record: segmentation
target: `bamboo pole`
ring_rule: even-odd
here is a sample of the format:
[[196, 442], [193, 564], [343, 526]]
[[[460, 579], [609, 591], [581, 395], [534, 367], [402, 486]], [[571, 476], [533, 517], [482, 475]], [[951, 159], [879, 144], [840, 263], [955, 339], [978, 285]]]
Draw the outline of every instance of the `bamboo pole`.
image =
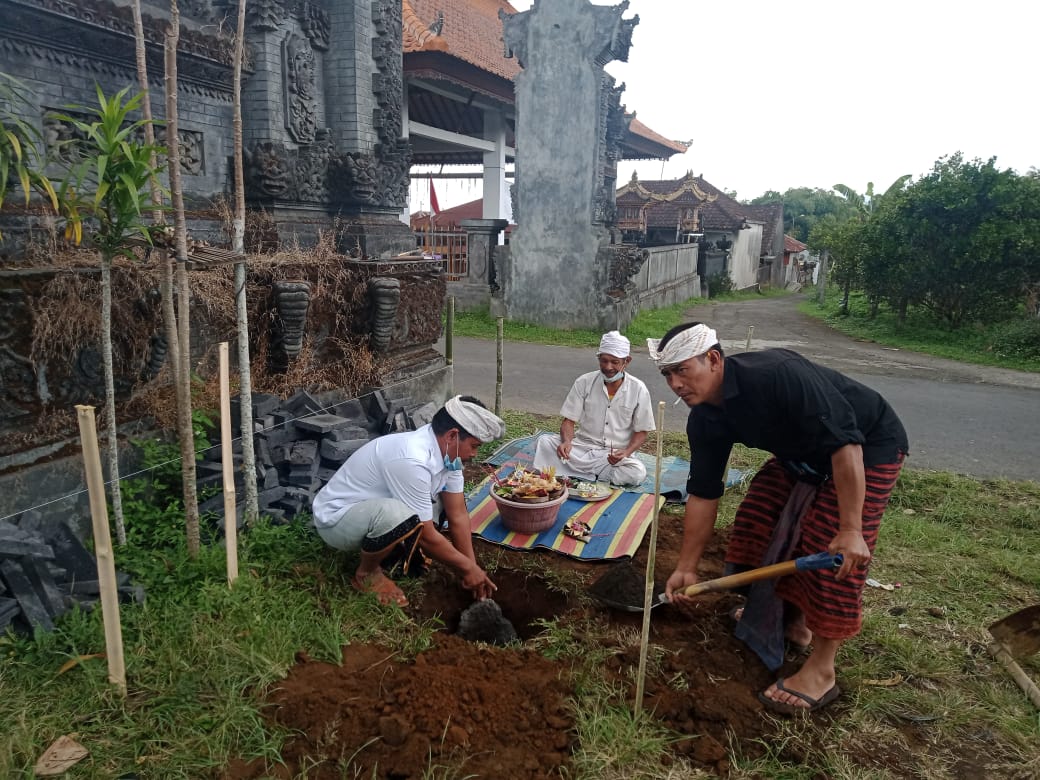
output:
[[447, 303], [447, 312], [445, 334], [445, 358], [449, 371], [449, 397], [455, 396], [454, 379], [454, 357], [453, 342], [455, 311], [455, 300], [454, 296], [449, 296]]
[[751, 346], [754, 329], [753, 325], [747, 327], [748, 328], [746, 344], [745, 349], [746, 352], [751, 350]]
[[[229, 342], [220, 342], [219, 347], [219, 375], [220, 397], [222, 472], [223, 480], [225, 531], [226, 563], [228, 584], [232, 585], [238, 577], [237, 528], [236, 496], [232, 444], [232, 429], [230, 405], [229, 366]], [[250, 435], [243, 431], [243, 437]]]
[[500, 317], [497, 320], [496, 347], [496, 365], [497, 367], [496, 376], [495, 406], [494, 410], [496, 415], [501, 415], [502, 400], [503, 378], [504, 350], [504, 318]]
[[665, 402], [661, 401], [658, 405], [656, 462], [655, 473], [654, 508], [651, 525], [651, 531], [646, 569], [644, 594], [643, 615], [634, 713], [637, 718], [641, 712], [644, 693], [650, 622], [654, 585], [654, 574], [660, 507], [662, 502], [660, 498]]
[[119, 612], [118, 593], [104, 487], [93, 406], [76, 405], [89, 498], [99, 582], [109, 679], [125, 697], [127, 691], [124, 655]]

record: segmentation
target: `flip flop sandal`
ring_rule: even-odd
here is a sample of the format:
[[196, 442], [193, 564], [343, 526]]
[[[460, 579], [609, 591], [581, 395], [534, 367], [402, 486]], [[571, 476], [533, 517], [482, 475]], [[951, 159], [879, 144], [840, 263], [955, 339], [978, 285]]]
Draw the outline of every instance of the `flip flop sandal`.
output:
[[758, 694], [758, 698], [765, 708], [772, 713], [790, 717], [800, 714], [813, 713], [825, 707], [837, 699], [841, 692], [839, 687], [835, 685], [818, 699], [784, 686], [784, 678], [779, 678], [775, 684], [778, 690], [783, 691], [805, 702], [809, 706], [803, 707], [774, 700], [766, 696], [764, 690]]
[[385, 606], [395, 605], [404, 608], [409, 602], [403, 592], [394, 582], [385, 576], [372, 580], [362, 580], [356, 576], [351, 579], [351, 586], [360, 593], [375, 595], [380, 605]]

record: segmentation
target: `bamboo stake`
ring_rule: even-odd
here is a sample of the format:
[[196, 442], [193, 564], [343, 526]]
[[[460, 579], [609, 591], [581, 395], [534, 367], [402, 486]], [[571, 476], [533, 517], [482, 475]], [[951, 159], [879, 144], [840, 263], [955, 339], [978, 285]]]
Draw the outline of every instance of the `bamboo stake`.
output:
[[745, 352], [750, 351], [751, 349], [752, 338], [754, 330], [754, 326], [752, 325], [748, 327], [746, 344], [745, 348]]
[[108, 667], [110, 682], [117, 686], [121, 694], [126, 695], [127, 690], [116, 577], [101, 465], [93, 406], [77, 405], [76, 409], [79, 425], [93, 530]]
[[649, 633], [654, 584], [654, 573], [660, 508], [661, 504], [660, 496], [665, 402], [661, 401], [658, 406], [656, 460], [655, 473], [654, 508], [651, 525], [651, 532], [646, 569], [644, 595], [643, 614], [637, 684], [634, 711], [636, 718], [640, 715], [644, 695]]
[[496, 351], [496, 363], [497, 367], [496, 380], [495, 403], [495, 414], [501, 416], [503, 380], [504, 348], [504, 318], [500, 317], [497, 320]]
[[219, 359], [219, 371], [222, 467], [224, 502], [226, 561], [228, 585], [232, 585], [238, 577], [237, 528], [236, 493], [235, 489], [230, 402], [229, 369], [229, 342], [221, 342], [218, 349]]
[[446, 363], [449, 369], [449, 397], [455, 396], [454, 379], [453, 334], [454, 330], [455, 308], [455, 300], [454, 296], [449, 296], [448, 303], [445, 333], [445, 355]]

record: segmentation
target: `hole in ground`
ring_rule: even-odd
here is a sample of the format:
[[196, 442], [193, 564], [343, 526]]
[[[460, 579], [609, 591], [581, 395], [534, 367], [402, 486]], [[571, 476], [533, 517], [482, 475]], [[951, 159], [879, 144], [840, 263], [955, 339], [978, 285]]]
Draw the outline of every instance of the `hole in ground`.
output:
[[[498, 587], [494, 599], [501, 609], [503, 617], [511, 622], [521, 640], [526, 640], [541, 633], [542, 629], [536, 622], [541, 619], [552, 619], [567, 610], [570, 602], [567, 594], [552, 590], [543, 579], [534, 574], [508, 569], [498, 569], [488, 574]], [[471, 594], [460, 587], [458, 579], [450, 576], [447, 580], [437, 577], [428, 577], [424, 583], [424, 592], [414, 605], [414, 610], [418, 617], [425, 619], [437, 618], [444, 623], [444, 631], [454, 634], [458, 631], [461, 612], [474, 603]]]

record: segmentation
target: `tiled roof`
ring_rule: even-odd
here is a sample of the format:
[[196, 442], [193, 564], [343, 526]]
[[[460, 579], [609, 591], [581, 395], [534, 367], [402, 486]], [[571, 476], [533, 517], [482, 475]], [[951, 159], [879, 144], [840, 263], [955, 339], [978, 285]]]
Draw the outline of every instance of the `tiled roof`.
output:
[[784, 253], [798, 253], [803, 251], [808, 248], [807, 245], [789, 235], [784, 234]]
[[702, 178], [690, 173], [678, 180], [638, 180], [634, 175], [632, 180], [618, 190], [617, 203], [633, 202], [632, 192], [639, 193], [644, 200], [677, 201], [683, 191], [693, 192], [702, 202], [700, 208], [701, 227], [706, 230], [727, 231], [739, 230], [744, 224], [747, 218], [758, 219], [747, 212], [747, 208]]
[[[473, 201], [442, 210], [434, 216], [432, 222], [434, 229], [444, 230], [458, 227], [461, 221], [465, 219], [483, 219], [483, 202], [481, 198]], [[423, 229], [429, 222], [429, 212], [418, 211], [410, 214], [410, 219], [413, 229]], [[510, 232], [512, 225], [506, 227], [506, 233]]]
[[505, 0], [403, 0], [403, 50], [405, 54], [424, 51], [440, 51], [493, 74], [512, 81], [521, 69], [515, 58], [506, 59], [502, 36], [502, 24], [498, 15], [499, 9], [513, 15], [517, 11]]
[[667, 147], [677, 153], [685, 153], [691, 144], [668, 139], [653, 130], [633, 116], [629, 126], [630, 133], [653, 142]]

